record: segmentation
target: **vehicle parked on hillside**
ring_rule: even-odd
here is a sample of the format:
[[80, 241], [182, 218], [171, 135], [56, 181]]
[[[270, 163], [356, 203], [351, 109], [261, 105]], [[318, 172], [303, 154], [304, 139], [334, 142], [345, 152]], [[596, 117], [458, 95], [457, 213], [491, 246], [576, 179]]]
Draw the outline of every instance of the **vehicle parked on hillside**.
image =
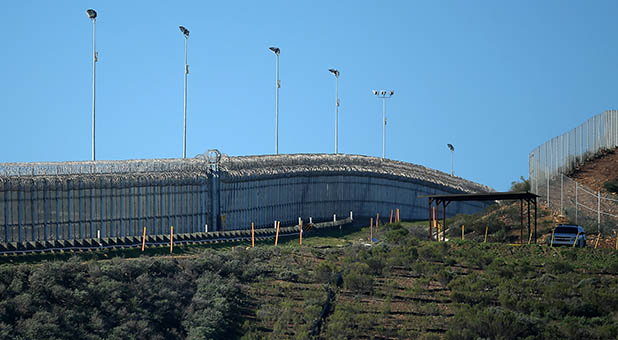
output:
[[566, 245], [580, 247], [582, 248], [586, 246], [586, 235], [583, 227], [578, 225], [564, 224], [559, 224], [553, 231], [552, 237], [549, 241], [550, 245], [554, 246], [557, 245]]

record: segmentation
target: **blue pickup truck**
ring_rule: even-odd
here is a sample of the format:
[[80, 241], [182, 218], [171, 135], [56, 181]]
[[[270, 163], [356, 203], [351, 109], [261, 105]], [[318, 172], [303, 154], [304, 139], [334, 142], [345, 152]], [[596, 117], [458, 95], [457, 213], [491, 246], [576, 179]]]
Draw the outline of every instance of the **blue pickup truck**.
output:
[[582, 248], [586, 246], [586, 235], [583, 227], [578, 225], [564, 224], [559, 224], [553, 231], [552, 239], [550, 241], [550, 245], [566, 245], [580, 247]]

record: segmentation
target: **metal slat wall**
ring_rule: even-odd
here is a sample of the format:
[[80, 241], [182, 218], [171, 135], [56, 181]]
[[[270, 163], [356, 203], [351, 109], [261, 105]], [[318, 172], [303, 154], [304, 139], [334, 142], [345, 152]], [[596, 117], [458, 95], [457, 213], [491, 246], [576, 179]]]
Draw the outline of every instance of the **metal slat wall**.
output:
[[[220, 182], [222, 200], [220, 213], [227, 218], [224, 230], [247, 229], [253, 221], [257, 227], [272, 227], [275, 220], [280, 220], [284, 224], [296, 224], [299, 217], [308, 222], [310, 216], [315, 222], [333, 219], [334, 213], [339, 218], [346, 218], [352, 210], [355, 217], [372, 217], [379, 213], [382, 221], [390, 217], [390, 211], [399, 208], [401, 218], [411, 220], [427, 219], [427, 199], [418, 197], [423, 195], [457, 193], [458, 191], [428, 183], [404, 181], [368, 175], [364, 176], [323, 175], [316, 174], [315, 176], [286, 177], [270, 179], [256, 179], [239, 182]], [[459, 213], [475, 213], [484, 207], [484, 203], [464, 202], [453, 202], [447, 209], [448, 217]]]
[[[307, 221], [311, 216], [315, 222], [332, 220], [334, 214], [340, 219], [347, 217], [352, 210], [355, 217], [370, 217], [380, 213], [384, 222], [392, 210], [399, 208], [402, 219], [427, 219], [427, 201], [418, 197], [431, 194], [492, 191], [487, 187], [431, 169], [412, 164], [357, 155], [278, 155], [280, 156], [218, 157], [216, 163], [199, 159], [10, 164], [0, 164], [0, 242], [13, 242], [78, 239], [104, 237], [140, 236], [145, 226], [148, 234], [169, 234], [172, 224], [176, 233], [239, 229], [248, 229], [253, 221], [257, 227], [273, 227], [275, 219], [284, 225], [295, 225], [300, 217]], [[476, 212], [485, 206], [481, 203], [462, 202], [449, 206], [448, 214]]]
[[134, 236], [142, 235], [143, 227], [147, 227], [147, 234], [169, 233], [171, 222], [176, 223], [175, 227], [178, 232], [194, 232], [205, 228], [209, 194], [206, 175], [194, 175], [183, 178], [173, 174], [174, 179], [157, 178], [157, 176], [112, 176], [98, 175], [87, 180], [73, 176], [58, 176], [54, 178], [16, 178], [0, 181], [0, 241], [13, 242], [82, 239], [88, 238]]

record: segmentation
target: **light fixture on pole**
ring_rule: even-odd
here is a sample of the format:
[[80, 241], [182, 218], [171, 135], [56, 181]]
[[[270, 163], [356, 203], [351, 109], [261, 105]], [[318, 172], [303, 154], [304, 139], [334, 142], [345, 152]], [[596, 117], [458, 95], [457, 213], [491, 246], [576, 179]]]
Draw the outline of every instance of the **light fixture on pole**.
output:
[[450, 149], [451, 153], [451, 176], [454, 176], [453, 160], [454, 150], [454, 146], [451, 144], [447, 144], [447, 147]]
[[89, 18], [91, 19], [93, 27], [93, 41], [92, 39], [93, 45], [93, 69], [92, 92], [92, 143], [91, 147], [92, 147], [91, 155], [92, 161], [96, 161], [95, 152], [95, 89], [96, 69], [96, 65], [98, 54], [95, 47], [95, 23], [97, 15], [96, 11], [92, 9], [88, 9], [86, 12]]
[[280, 86], [279, 73], [279, 61], [280, 49], [276, 47], [269, 47], [269, 48], [276, 56], [276, 154], [279, 154], [278, 145], [278, 120], [279, 112], [278, 108], [279, 102], [279, 90]]
[[184, 82], [184, 116], [183, 139], [183, 158], [186, 158], [186, 129], [187, 123], [186, 125], [187, 117], [187, 80], [189, 71], [187, 51], [188, 51], [188, 46], [189, 30], [183, 26], [179, 26], [180, 31], [181, 31], [185, 38], [185, 59]]
[[382, 130], [383, 134], [382, 143], [382, 159], [386, 158], [385, 157], [385, 128], [387, 123], [385, 106], [386, 100], [386, 99], [390, 98], [394, 95], [394, 91], [390, 91], [380, 90], [382, 91], [373, 90], [372, 93], [383, 100], [383, 115]]
[[334, 74], [336, 78], [336, 105], [335, 126], [335, 154], [339, 153], [338, 152], [338, 108], [340, 104], [339, 102], [338, 91], [338, 80], [340, 73], [337, 69], [332, 69], [332, 68], [328, 71]]

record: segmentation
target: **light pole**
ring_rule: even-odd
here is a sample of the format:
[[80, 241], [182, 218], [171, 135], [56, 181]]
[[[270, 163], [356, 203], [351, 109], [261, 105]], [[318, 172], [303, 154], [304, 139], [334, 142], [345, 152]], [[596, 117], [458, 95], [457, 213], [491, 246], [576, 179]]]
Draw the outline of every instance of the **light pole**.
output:
[[394, 95], [394, 91], [390, 91], [380, 90], [382, 91], [372, 90], [373, 94], [377, 96], [378, 98], [382, 98], [383, 102], [383, 115], [382, 130], [383, 134], [382, 143], [382, 159], [386, 158], [385, 157], [385, 128], [387, 123], [385, 106], [386, 100], [386, 99], [390, 98]]
[[92, 33], [93, 33], [93, 68], [92, 91], [92, 147], [91, 156], [93, 162], [96, 158], [95, 155], [95, 88], [96, 70], [97, 54], [95, 46], [95, 23], [97, 15], [96, 11], [92, 9], [88, 9], [86, 12], [88, 16], [92, 21], [93, 29]]
[[451, 144], [447, 144], [447, 147], [450, 149], [451, 153], [451, 176], [454, 176], [453, 160], [454, 150], [454, 146]]
[[183, 140], [183, 158], [186, 158], [186, 129], [187, 123], [186, 125], [187, 117], [187, 80], [189, 71], [187, 54], [188, 46], [189, 30], [183, 26], [179, 26], [180, 31], [181, 31], [185, 38], [185, 55], [184, 88], [184, 117]]
[[336, 105], [335, 126], [335, 154], [339, 153], [338, 152], [338, 109], [339, 105], [338, 88], [338, 78], [340, 74], [340, 72], [336, 69], [332, 69], [332, 68], [328, 70], [335, 75], [336, 79]]
[[276, 154], [279, 154], [278, 147], [278, 118], [279, 112], [278, 108], [279, 100], [279, 90], [280, 86], [279, 75], [279, 59], [280, 49], [276, 47], [271, 47], [269, 48], [276, 56]]

